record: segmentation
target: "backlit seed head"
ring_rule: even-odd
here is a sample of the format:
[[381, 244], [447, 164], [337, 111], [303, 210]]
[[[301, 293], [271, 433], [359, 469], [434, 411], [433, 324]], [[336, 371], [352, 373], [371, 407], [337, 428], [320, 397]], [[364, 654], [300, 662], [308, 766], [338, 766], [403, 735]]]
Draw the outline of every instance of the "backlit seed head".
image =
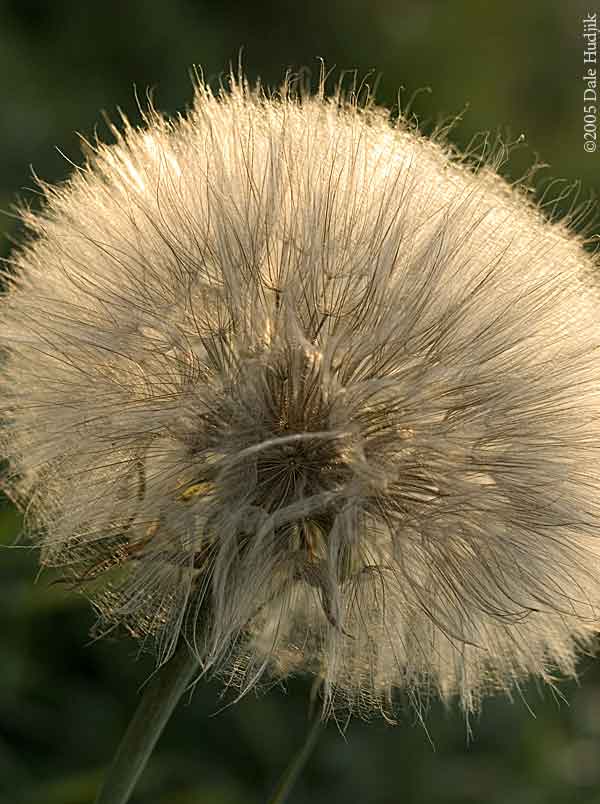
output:
[[193, 110], [170, 122], [151, 110], [140, 130], [125, 122], [113, 145], [96, 144], [87, 162], [61, 187], [44, 186], [46, 202], [40, 213], [22, 213], [32, 235], [13, 256], [10, 285], [0, 306], [2, 445], [11, 465], [5, 487], [24, 507], [44, 565], [59, 567], [89, 594], [100, 614], [100, 628], [123, 626], [136, 636], [154, 639], [163, 659], [185, 628], [204, 664], [246, 690], [264, 674], [313, 673], [322, 680], [326, 707], [344, 704], [363, 713], [393, 710], [394, 690], [406, 689], [416, 703], [430, 691], [459, 698], [467, 711], [477, 708], [482, 694], [508, 688], [533, 673], [551, 683], [557, 671], [574, 674], [576, 655], [597, 632], [600, 595], [600, 310], [596, 260], [565, 223], [550, 223], [520, 189], [510, 186], [488, 164], [475, 168], [369, 102], [295, 91], [290, 81], [271, 96], [235, 78], [216, 95], [199, 80]]

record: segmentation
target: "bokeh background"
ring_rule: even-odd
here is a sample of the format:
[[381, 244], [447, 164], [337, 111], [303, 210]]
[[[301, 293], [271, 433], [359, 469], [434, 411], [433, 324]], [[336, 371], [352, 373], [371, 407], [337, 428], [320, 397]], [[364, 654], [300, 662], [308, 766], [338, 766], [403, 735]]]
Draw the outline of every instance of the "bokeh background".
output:
[[[600, 9], [574, 0], [469, 1], [403, 0], [248, 0], [0, 0], [0, 208], [8, 212], [17, 197], [36, 205], [31, 169], [48, 181], [62, 180], [82, 157], [77, 133], [110, 137], [100, 111], [115, 117], [118, 106], [135, 122], [140, 120], [134, 96], [152, 86], [157, 107], [169, 114], [184, 110], [191, 99], [190, 66], [198, 63], [212, 81], [237, 60], [241, 46], [248, 75], [276, 85], [286, 68], [307, 66], [318, 76], [320, 56], [330, 67], [380, 75], [377, 94], [381, 103], [394, 104], [401, 85], [405, 101], [418, 89], [413, 106], [425, 129], [461, 112], [449, 139], [463, 146], [485, 129], [512, 142], [525, 133], [527, 144], [516, 149], [504, 172], [519, 177], [537, 158], [551, 164], [534, 178], [540, 197], [552, 176], [580, 182], [583, 201], [600, 188], [600, 156], [583, 152], [581, 16]], [[432, 703], [424, 730], [407, 711], [399, 727], [352, 722], [343, 736], [333, 723], [325, 733], [290, 803], [441, 804], [600, 804], [600, 661], [583, 660], [579, 683], [560, 684], [561, 697], [530, 685], [514, 698], [488, 700], [469, 740], [461, 712]], [[140, 686], [154, 666], [149, 655], [140, 656], [133, 642], [90, 642], [87, 635], [94, 618], [88, 603], [37, 576], [36, 555], [30, 548], [0, 549], [0, 804], [91, 804], [100, 778], [135, 706]], [[214, 682], [199, 685], [189, 705], [180, 706], [169, 725], [133, 800], [139, 804], [254, 804], [263, 801], [305, 733], [309, 682], [300, 680], [232, 705]], [[22, 521], [5, 499], [0, 510], [0, 539], [3, 545], [14, 543]], [[20, 228], [9, 214], [0, 216], [1, 252], [6, 255]]]

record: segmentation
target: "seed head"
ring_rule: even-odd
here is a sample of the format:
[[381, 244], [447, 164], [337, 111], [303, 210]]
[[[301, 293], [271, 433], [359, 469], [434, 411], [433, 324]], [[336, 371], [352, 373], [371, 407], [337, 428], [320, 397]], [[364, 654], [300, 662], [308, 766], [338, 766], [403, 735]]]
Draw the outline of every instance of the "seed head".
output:
[[506, 689], [533, 674], [551, 682], [556, 672], [574, 674], [577, 651], [589, 646], [598, 626], [600, 595], [600, 306], [596, 260], [566, 223], [550, 223], [521, 189], [510, 185], [487, 163], [474, 170], [442, 143], [423, 137], [405, 120], [343, 94], [296, 92], [289, 81], [272, 96], [235, 78], [216, 95], [200, 80], [188, 116], [168, 121], [151, 109], [141, 130], [124, 121], [113, 145], [94, 144], [85, 165], [60, 187], [44, 186], [43, 210], [22, 213], [31, 237], [12, 257], [9, 287], [0, 306], [0, 344], [5, 352], [0, 394], [4, 418], [2, 445], [9, 462], [6, 488], [24, 507], [44, 565], [60, 566], [96, 603], [102, 628], [123, 626], [139, 638], [152, 638], [164, 659], [186, 628], [204, 665], [247, 690], [263, 676], [310, 672], [323, 681], [326, 707], [344, 704], [363, 713], [393, 710], [394, 690], [459, 697], [466, 711], [476, 709], [483, 694]]

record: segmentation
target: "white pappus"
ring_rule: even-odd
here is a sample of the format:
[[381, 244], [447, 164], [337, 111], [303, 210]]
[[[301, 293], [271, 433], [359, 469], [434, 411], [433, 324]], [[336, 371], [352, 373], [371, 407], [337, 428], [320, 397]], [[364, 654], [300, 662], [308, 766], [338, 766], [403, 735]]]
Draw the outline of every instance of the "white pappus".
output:
[[0, 304], [2, 448], [9, 461], [5, 488], [24, 508], [44, 565], [58, 566], [95, 601], [102, 629], [120, 625], [138, 637], [155, 639], [160, 659], [169, 656], [182, 630], [191, 635], [204, 669], [221, 673], [245, 691], [261, 678], [308, 671], [323, 681], [325, 711], [344, 705], [362, 714], [394, 711], [395, 690], [404, 689], [417, 701], [429, 692], [459, 697], [466, 712], [477, 709], [483, 694], [510, 688], [532, 674], [552, 683], [557, 673], [574, 674], [578, 651], [590, 646], [600, 618], [600, 304], [597, 261], [566, 222], [550, 222], [520, 188], [510, 185], [488, 164], [473, 170], [442, 143], [422, 136], [403, 119], [350, 95], [297, 92], [290, 81], [272, 95], [235, 77], [216, 95], [199, 79], [192, 111], [171, 121], [150, 110], [140, 130], [124, 122], [113, 145], [95, 144], [86, 162], [63, 186], [46, 186], [42, 211], [22, 213], [31, 235], [11, 257], [8, 288]]

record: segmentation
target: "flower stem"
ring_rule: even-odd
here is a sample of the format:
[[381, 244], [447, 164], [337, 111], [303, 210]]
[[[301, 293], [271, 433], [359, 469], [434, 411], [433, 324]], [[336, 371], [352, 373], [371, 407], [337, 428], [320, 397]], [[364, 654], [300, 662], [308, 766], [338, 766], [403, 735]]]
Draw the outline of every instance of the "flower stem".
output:
[[268, 804], [284, 804], [294, 785], [316, 746], [318, 739], [324, 724], [320, 717], [316, 715], [307, 733], [303, 744], [299, 750], [294, 756], [282, 776], [273, 795], [269, 800]]
[[198, 660], [185, 641], [181, 640], [173, 656], [155, 675], [147, 684], [143, 696], [122, 740], [100, 791], [96, 799], [96, 804], [126, 804], [175, 706], [198, 668]]

